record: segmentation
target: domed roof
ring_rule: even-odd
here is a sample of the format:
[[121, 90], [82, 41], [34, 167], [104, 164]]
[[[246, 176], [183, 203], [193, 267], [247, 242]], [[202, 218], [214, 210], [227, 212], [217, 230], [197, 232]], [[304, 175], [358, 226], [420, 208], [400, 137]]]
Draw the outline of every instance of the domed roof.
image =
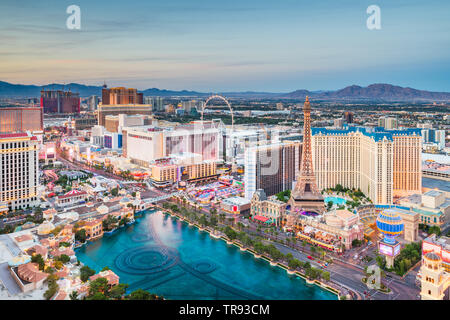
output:
[[377, 227], [379, 231], [387, 236], [394, 237], [399, 235], [403, 232], [404, 226], [402, 219], [395, 210], [388, 209], [381, 212], [378, 216], [376, 222]]
[[433, 252], [429, 252], [424, 256], [428, 259], [434, 261], [439, 261], [440, 259], [440, 257], [435, 253]]

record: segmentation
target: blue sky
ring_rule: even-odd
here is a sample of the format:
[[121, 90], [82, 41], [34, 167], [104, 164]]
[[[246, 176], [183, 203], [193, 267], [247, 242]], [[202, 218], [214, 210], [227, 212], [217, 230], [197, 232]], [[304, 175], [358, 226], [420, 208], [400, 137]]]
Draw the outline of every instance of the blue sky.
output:
[[[418, 0], [317, 0], [313, 1], [293, 0], [226, 0], [105, 1], [57, 0], [1, 0], [0, 7], [0, 80], [16, 83], [43, 84], [54, 82], [77, 82], [89, 84], [102, 84], [105, 79], [110, 86], [123, 85], [143, 89], [151, 87], [206, 91], [261, 91], [286, 92], [303, 88], [311, 90], [336, 89], [353, 84], [389, 83], [434, 91], [450, 91], [450, 0]], [[81, 9], [81, 30], [67, 30], [66, 25], [66, 7], [76, 3]], [[368, 30], [366, 26], [367, 6], [377, 4], [381, 9], [381, 30]]]

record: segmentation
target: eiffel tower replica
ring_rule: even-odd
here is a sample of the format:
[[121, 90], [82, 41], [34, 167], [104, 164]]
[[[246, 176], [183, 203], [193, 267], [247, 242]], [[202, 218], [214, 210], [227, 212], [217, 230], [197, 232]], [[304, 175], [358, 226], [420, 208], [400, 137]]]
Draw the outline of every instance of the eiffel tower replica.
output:
[[291, 197], [289, 201], [291, 208], [291, 212], [297, 213], [306, 212], [314, 212], [318, 214], [322, 214], [326, 211], [323, 197], [318, 189], [312, 165], [311, 138], [311, 120], [310, 116], [311, 112], [311, 108], [308, 96], [306, 96], [303, 110], [304, 112], [304, 125], [303, 146], [301, 167], [300, 174], [294, 189], [291, 193]]

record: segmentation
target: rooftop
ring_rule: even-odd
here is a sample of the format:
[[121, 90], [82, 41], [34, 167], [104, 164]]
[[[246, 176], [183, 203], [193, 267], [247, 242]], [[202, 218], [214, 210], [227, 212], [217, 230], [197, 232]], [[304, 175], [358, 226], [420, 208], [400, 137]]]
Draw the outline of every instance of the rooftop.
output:
[[423, 194], [426, 196], [437, 197], [442, 195], [443, 193], [443, 192], [435, 190], [431, 190]]
[[320, 134], [325, 135], [346, 135], [350, 133], [355, 133], [359, 132], [366, 136], [372, 137], [377, 142], [382, 140], [385, 138], [390, 141], [393, 141], [394, 136], [421, 136], [421, 129], [414, 128], [410, 128], [401, 130], [389, 130], [382, 127], [369, 128], [363, 127], [349, 126], [342, 129], [313, 128], [311, 128], [311, 134], [314, 135]]
[[242, 197], [232, 197], [230, 198], [226, 198], [221, 201], [224, 202], [234, 205], [244, 205], [249, 203], [251, 202], [247, 199]]

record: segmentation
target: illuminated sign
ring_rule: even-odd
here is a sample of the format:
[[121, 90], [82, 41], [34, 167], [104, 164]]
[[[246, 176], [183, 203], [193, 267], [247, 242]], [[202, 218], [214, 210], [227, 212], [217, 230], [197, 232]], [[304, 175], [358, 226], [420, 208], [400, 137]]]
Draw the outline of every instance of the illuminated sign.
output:
[[393, 249], [392, 247], [382, 243], [379, 244], [379, 249], [380, 253], [385, 254], [383, 255], [393, 256]]
[[394, 249], [394, 256], [397, 256], [399, 254], [400, 250], [400, 244], [399, 244], [395, 246]]

